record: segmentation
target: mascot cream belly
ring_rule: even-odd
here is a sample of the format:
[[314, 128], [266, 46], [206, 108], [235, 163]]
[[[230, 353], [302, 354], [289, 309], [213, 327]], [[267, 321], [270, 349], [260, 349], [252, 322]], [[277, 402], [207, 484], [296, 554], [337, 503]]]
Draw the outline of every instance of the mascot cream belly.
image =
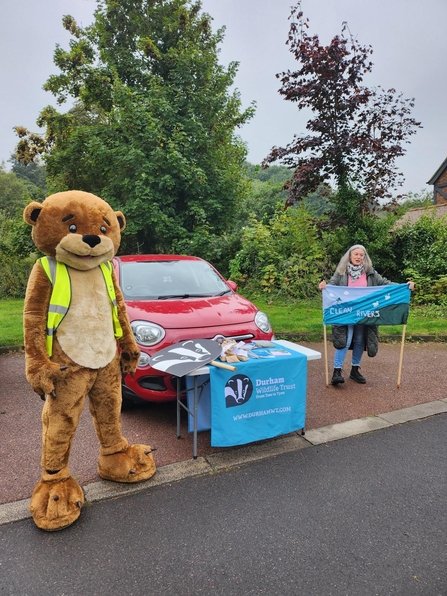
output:
[[98, 469], [101, 478], [119, 482], [136, 482], [150, 478], [156, 471], [150, 445], [130, 445], [121, 433], [121, 373], [135, 372], [139, 358], [139, 350], [130, 327], [123, 298], [116, 281], [110, 261], [118, 249], [125, 220], [123, 213], [113, 211], [110, 205], [95, 195], [79, 191], [68, 191], [51, 195], [42, 203], [32, 202], [25, 208], [24, 219], [32, 228], [33, 242], [45, 256], [36, 262], [29, 278], [24, 307], [24, 335], [27, 379], [34, 391], [45, 400], [42, 416], [42, 476], [32, 495], [30, 507], [35, 524], [43, 530], [57, 530], [70, 525], [79, 517], [84, 500], [83, 490], [71, 476], [68, 465], [71, 446], [87, 394], [90, 409], [100, 446]]

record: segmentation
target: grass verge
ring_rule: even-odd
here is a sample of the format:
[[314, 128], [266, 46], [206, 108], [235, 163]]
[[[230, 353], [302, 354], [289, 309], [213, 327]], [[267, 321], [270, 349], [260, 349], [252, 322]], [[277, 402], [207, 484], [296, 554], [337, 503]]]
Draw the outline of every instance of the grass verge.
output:
[[2, 347], [6, 346], [23, 345], [23, 300], [17, 299], [0, 300], [0, 346]]
[[[251, 299], [259, 309], [267, 313], [270, 319], [276, 335], [291, 334], [300, 337], [306, 337], [315, 341], [320, 341], [323, 335], [322, 312], [322, 305], [321, 300], [309, 301], [301, 301], [294, 303], [280, 299], [267, 300], [257, 297]], [[411, 307], [406, 329], [406, 336], [408, 340], [413, 336], [433, 336], [437, 338], [447, 335], [446, 321], [447, 315], [447, 307], [430, 305], [424, 306]], [[403, 326], [384, 326], [380, 328], [380, 335], [402, 336]], [[332, 328], [328, 327], [327, 332], [331, 332]]]
[[[311, 341], [319, 341], [323, 338], [322, 309], [321, 300], [292, 302], [282, 299], [267, 300], [263, 298], [256, 297], [251, 299], [259, 309], [267, 313], [277, 336], [292, 335], [296, 338], [302, 338]], [[447, 335], [446, 323], [447, 315], [447, 307], [430, 305], [411, 308], [406, 330], [406, 338], [429, 336], [441, 339]], [[19, 345], [23, 345], [23, 327], [22, 322], [23, 300], [15, 299], [0, 300], [0, 347]], [[381, 335], [402, 336], [402, 326], [387, 326], [380, 329]], [[329, 327], [328, 335], [331, 331]]]

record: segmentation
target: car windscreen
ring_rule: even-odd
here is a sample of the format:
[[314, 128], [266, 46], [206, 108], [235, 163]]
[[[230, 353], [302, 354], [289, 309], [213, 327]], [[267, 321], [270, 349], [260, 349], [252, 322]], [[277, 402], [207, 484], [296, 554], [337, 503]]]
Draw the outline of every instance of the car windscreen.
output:
[[120, 262], [120, 283], [123, 294], [126, 299], [141, 300], [185, 299], [191, 297], [205, 297], [221, 295], [232, 292], [219, 275], [205, 261], [170, 260], [164, 261]]

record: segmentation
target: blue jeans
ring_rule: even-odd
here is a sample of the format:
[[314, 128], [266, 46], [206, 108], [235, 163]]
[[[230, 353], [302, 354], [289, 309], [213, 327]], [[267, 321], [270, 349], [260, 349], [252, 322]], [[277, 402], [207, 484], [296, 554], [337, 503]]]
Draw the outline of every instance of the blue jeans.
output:
[[353, 340], [352, 366], [359, 366], [365, 347], [365, 329], [364, 325], [351, 325], [347, 325], [347, 342], [345, 348], [336, 350], [334, 358], [334, 368], [342, 368], [347, 352]]

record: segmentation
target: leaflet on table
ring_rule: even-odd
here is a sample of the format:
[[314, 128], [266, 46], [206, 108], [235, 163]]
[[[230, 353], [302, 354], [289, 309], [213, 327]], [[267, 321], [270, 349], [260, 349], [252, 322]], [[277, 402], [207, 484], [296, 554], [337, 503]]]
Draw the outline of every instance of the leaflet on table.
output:
[[274, 342], [263, 342], [264, 345], [269, 343], [269, 347], [259, 347], [259, 344], [256, 342], [251, 342], [247, 344], [247, 356], [252, 359], [265, 358], [274, 358], [280, 356], [290, 356], [293, 354], [285, 348], [275, 345]]

